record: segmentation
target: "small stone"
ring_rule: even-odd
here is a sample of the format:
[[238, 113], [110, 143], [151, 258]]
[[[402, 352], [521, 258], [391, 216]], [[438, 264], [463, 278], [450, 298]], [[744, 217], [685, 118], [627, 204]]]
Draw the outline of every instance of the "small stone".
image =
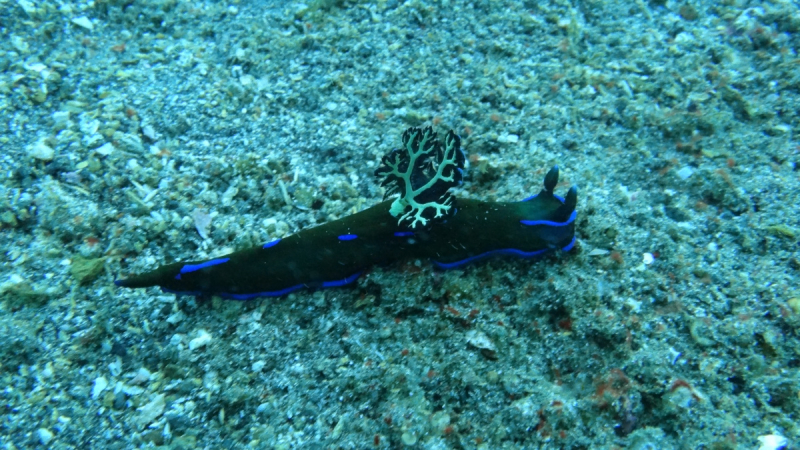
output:
[[53, 376], [55, 371], [52, 361], [45, 363], [45, 366], [41, 372], [41, 376], [44, 378], [49, 378]]
[[693, 173], [693, 169], [690, 167], [686, 166], [681, 169], [677, 172], [677, 176], [682, 180], [685, 180], [689, 178]]
[[222, 206], [231, 206], [233, 202], [234, 197], [238, 194], [239, 190], [236, 186], [231, 186], [222, 194], [221, 200]]
[[185, 317], [185, 314], [181, 311], [180, 310], [176, 312], [167, 317], [166, 322], [173, 325], [180, 323]]
[[10, 211], [4, 211], [0, 216], [0, 222], [12, 228], [17, 227], [19, 223], [15, 215]]
[[109, 383], [107, 379], [102, 376], [100, 376], [95, 379], [93, 388], [92, 389], [92, 399], [97, 399], [103, 391], [107, 388]]
[[115, 393], [112, 393], [113, 396], [112, 407], [117, 410], [121, 410], [125, 408], [127, 401], [127, 395], [121, 390]]
[[283, 221], [278, 221], [273, 218], [268, 218], [263, 221], [264, 227], [271, 237], [278, 238], [286, 235], [289, 231], [289, 227], [287, 223]]
[[22, 37], [18, 36], [11, 36], [11, 42], [12, 46], [21, 53], [25, 54], [29, 52], [29, 45]]
[[417, 441], [417, 437], [412, 433], [408, 432], [406, 432], [401, 435], [401, 439], [404, 444], [408, 446], [410, 446], [415, 445]]
[[689, 385], [673, 384], [673, 387], [664, 395], [664, 399], [673, 405], [678, 406], [676, 407], [687, 409], [692, 407], [701, 402], [705, 397], [695, 388]]
[[26, 0], [17, 0], [17, 3], [26, 13], [27, 14], [32, 17], [37, 14], [37, 10], [33, 2]]
[[140, 137], [136, 135], [128, 133], [123, 133], [119, 131], [115, 131], [112, 136], [112, 138], [117, 144], [116, 146], [123, 150], [136, 154], [145, 154], [145, 148]]
[[800, 298], [792, 298], [788, 300], [787, 299], [787, 304], [792, 311], [796, 314], [800, 314]]
[[137, 372], [133, 379], [131, 380], [131, 384], [142, 384], [147, 382], [151, 379], [151, 375], [150, 371], [142, 367]]
[[791, 131], [791, 127], [786, 124], [779, 124], [766, 129], [766, 133], [771, 136], [779, 136], [787, 134]]
[[54, 433], [45, 428], [40, 428], [36, 431], [36, 435], [39, 441], [43, 445], [47, 445], [51, 442], [54, 437]]
[[44, 141], [44, 139], [41, 139], [31, 146], [28, 150], [28, 154], [32, 157], [39, 160], [46, 161], [52, 161], [55, 155], [54, 149], [47, 145]]
[[339, 438], [341, 435], [343, 431], [346, 424], [346, 418], [345, 416], [341, 416], [338, 421], [333, 430], [331, 434], [331, 436], [334, 440]]
[[142, 134], [146, 137], [152, 141], [158, 140], [157, 139], [157, 134], [153, 127], [149, 125], [147, 125], [142, 128]]
[[38, 88], [30, 91], [29, 97], [33, 102], [38, 103], [42, 103], [46, 100], [48, 93], [48, 89], [46, 84], [40, 84]]
[[210, 343], [213, 339], [211, 335], [206, 330], [200, 329], [197, 334], [197, 337], [193, 339], [189, 342], [189, 349], [193, 351], [202, 347], [204, 347]]
[[71, 20], [72, 23], [88, 30], [93, 30], [93, 24], [87, 17], [83, 16], [81, 17], [75, 18]]
[[431, 425], [433, 429], [440, 433], [444, 433], [446, 428], [450, 425], [451, 420], [449, 414], [444, 411], [438, 411], [431, 416], [430, 421]]
[[693, 21], [698, 20], [699, 14], [695, 7], [689, 4], [684, 4], [679, 9], [679, 13], [681, 17], [685, 20], [689, 21]]
[[122, 373], [122, 362], [121, 357], [117, 356], [114, 361], [108, 364], [109, 370], [112, 376], [117, 377]]
[[197, 437], [190, 435], [184, 435], [180, 436], [177, 436], [172, 439], [169, 447], [178, 450], [189, 449], [193, 449], [197, 447]]
[[514, 134], [506, 134], [504, 133], [497, 137], [497, 141], [500, 143], [517, 143], [519, 140], [519, 136]]
[[148, 430], [142, 433], [142, 440], [145, 442], [150, 443], [157, 447], [162, 445], [164, 442], [163, 432], [161, 430], [153, 429], [152, 430]]
[[141, 429], [151, 423], [163, 414], [166, 406], [165, 396], [162, 394], [158, 394], [152, 401], [137, 409], [138, 413], [139, 413], [136, 421]]
[[52, 118], [54, 122], [54, 128], [57, 130], [61, 130], [65, 129], [69, 125], [70, 113], [69, 111], [57, 111], [52, 114]]

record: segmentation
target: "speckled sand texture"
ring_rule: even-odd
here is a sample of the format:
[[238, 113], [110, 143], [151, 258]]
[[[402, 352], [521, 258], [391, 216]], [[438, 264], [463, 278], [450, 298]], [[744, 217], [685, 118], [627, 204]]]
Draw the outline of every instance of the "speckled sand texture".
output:
[[[249, 448], [718, 449], [797, 448], [800, 438], [800, 296], [798, 143], [800, 99], [800, 9], [791, 1], [424, 0], [269, 2], [0, 0], [0, 378], [0, 444], [7, 449]], [[245, 302], [199, 299], [114, 287], [114, 278], [178, 260], [212, 258], [362, 210], [383, 197], [372, 175], [381, 156], [398, 145], [403, 129], [423, 125], [457, 130], [471, 165], [458, 197], [513, 201], [537, 192], [546, 169], [559, 164], [563, 190], [579, 185], [578, 248], [534, 262], [502, 258], [446, 272], [434, 271], [426, 260], [372, 269], [353, 286]]]

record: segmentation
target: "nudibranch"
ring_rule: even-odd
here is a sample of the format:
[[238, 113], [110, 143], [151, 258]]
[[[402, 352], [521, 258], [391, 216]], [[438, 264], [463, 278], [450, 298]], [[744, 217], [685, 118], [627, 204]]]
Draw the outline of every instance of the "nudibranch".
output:
[[131, 288], [158, 286], [165, 292], [201, 296], [216, 295], [225, 298], [241, 300], [267, 296], [281, 296], [299, 289], [343, 286], [354, 282], [364, 270], [374, 265], [384, 265], [410, 258], [430, 259], [437, 268], [450, 269], [493, 255], [510, 255], [528, 258], [556, 250], [569, 251], [574, 245], [574, 224], [576, 216], [577, 188], [573, 186], [563, 198], [555, 194], [559, 173], [556, 165], [545, 175], [543, 189], [537, 194], [518, 202], [491, 202], [455, 198], [449, 190], [462, 182], [465, 159], [459, 137], [451, 130], [445, 135], [443, 145], [432, 127], [407, 129], [402, 136], [402, 147], [385, 155], [375, 173], [387, 189], [384, 201], [355, 214], [304, 230], [284, 238], [208, 260], [169, 264], [145, 273], [114, 281], [117, 286]]

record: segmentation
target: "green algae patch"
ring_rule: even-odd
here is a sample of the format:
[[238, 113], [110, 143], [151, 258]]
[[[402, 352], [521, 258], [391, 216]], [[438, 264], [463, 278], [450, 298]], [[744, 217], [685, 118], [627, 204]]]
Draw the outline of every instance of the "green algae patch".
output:
[[796, 232], [791, 228], [782, 224], [778, 224], [780, 225], [775, 225], [767, 227], [767, 231], [771, 234], [775, 236], [790, 239], [796, 239]]
[[48, 303], [50, 299], [54, 297], [55, 293], [40, 290], [32, 288], [28, 283], [22, 283], [4, 287], [0, 292], [6, 300], [8, 308], [12, 311], [16, 311], [25, 306], [31, 306], [38, 307]]
[[90, 283], [98, 277], [103, 271], [105, 263], [105, 258], [100, 258], [88, 259], [80, 257], [76, 257], [73, 261], [71, 267], [71, 275], [82, 285]]

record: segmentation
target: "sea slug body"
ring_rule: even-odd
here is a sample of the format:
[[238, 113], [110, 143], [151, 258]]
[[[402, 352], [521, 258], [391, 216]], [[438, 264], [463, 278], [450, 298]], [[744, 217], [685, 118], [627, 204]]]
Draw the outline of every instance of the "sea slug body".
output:
[[554, 193], [560, 172], [554, 166], [545, 176], [543, 189], [537, 194], [518, 202], [487, 202], [469, 199], [458, 199], [448, 191], [462, 182], [465, 159], [460, 147], [460, 138], [452, 131], [447, 132], [443, 145], [429, 126], [425, 129], [410, 128], [402, 134], [403, 147], [385, 155], [375, 175], [383, 179], [387, 197], [397, 196], [355, 214], [252, 248], [209, 260], [170, 264], [142, 274], [114, 281], [117, 286], [132, 288], [157, 286], [170, 293], [204, 296], [214, 295], [237, 300], [284, 295], [303, 288], [339, 287], [352, 283], [368, 268], [411, 258], [429, 258], [437, 268], [452, 269], [493, 255], [505, 255], [530, 258], [555, 250], [569, 251], [574, 245], [574, 224], [576, 217], [577, 189], [573, 186], [563, 198]]

